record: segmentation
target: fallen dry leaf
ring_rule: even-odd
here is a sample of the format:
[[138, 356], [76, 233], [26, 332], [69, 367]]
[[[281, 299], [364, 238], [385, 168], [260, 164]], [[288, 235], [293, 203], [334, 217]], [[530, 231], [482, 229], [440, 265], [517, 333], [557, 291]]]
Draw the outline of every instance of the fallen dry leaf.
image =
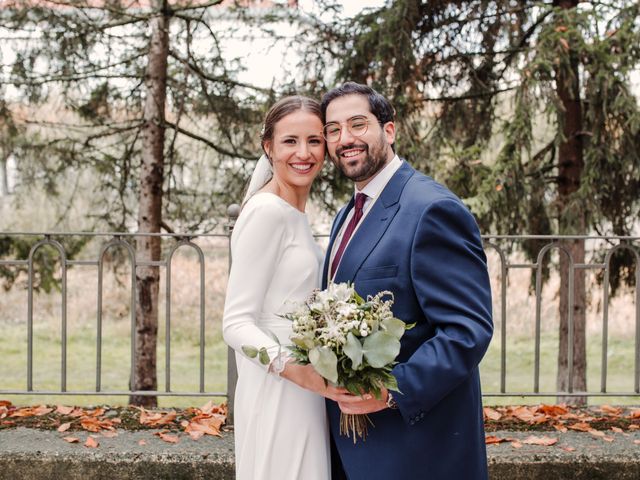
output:
[[118, 436], [118, 434], [116, 431], [110, 430], [105, 430], [107, 431], [102, 431], [101, 434], [104, 437], [109, 438], [113, 438]]
[[566, 433], [568, 430], [566, 426], [564, 425], [558, 424], [554, 424], [553, 427], [558, 431], [563, 432], [561, 433]]
[[515, 417], [525, 422], [532, 422], [534, 419], [534, 413], [526, 407], [522, 406], [524, 407], [517, 407], [513, 410], [511, 414]]
[[559, 439], [545, 436], [539, 437], [532, 435], [521, 441], [523, 444], [536, 445], [547, 446], [551, 446], [557, 443]]
[[629, 418], [633, 419], [640, 418], [640, 409], [635, 408], [630, 410]]
[[93, 437], [89, 436], [86, 441], [84, 445], [85, 447], [92, 448], [96, 448], [99, 446], [99, 442], [95, 439]]
[[640, 440], [636, 440], [638, 439], [634, 440], [634, 444], [640, 444]]
[[179, 437], [165, 433], [161, 431], [162, 432], [157, 432], [153, 434], [159, 436], [162, 440], [168, 443], [172, 443], [175, 444], [179, 442]]
[[613, 442], [614, 440], [614, 438], [609, 436], [604, 436], [603, 435], [602, 440], [609, 442]]
[[623, 430], [622, 429], [618, 427], [612, 426], [611, 429], [614, 432], [619, 433], [623, 433]]
[[113, 429], [113, 421], [106, 419], [100, 419], [93, 417], [82, 417], [80, 424], [83, 429], [92, 432], [98, 432], [102, 430]]
[[620, 416], [622, 414], [623, 410], [622, 408], [617, 407], [613, 407], [609, 405], [601, 405], [599, 409], [601, 412], [606, 413], [610, 415], [616, 416]]
[[105, 409], [103, 408], [97, 408], [93, 410], [91, 410], [86, 412], [86, 415], [96, 417], [101, 416], [105, 413]]
[[62, 433], [63, 432], [67, 431], [70, 428], [71, 424], [70, 422], [66, 422], [68, 423], [64, 423], [58, 427], [57, 431]]
[[69, 443], [79, 443], [80, 439], [76, 437], [72, 437], [68, 436], [70, 437], [63, 437], [63, 441], [64, 440]]
[[572, 452], [576, 450], [574, 447], [566, 446], [562, 446], [564, 447], [559, 447], [562, 449], [568, 452]]
[[63, 415], [68, 415], [72, 413], [74, 409], [74, 407], [65, 406], [61, 405], [58, 405], [55, 412], [56, 413]]
[[485, 444], [489, 445], [492, 444], [496, 444], [500, 443], [508, 441], [506, 440], [508, 439], [501, 438], [494, 436], [486, 436], [485, 440]]
[[518, 441], [513, 441], [512, 443], [511, 441], [511, 446], [516, 449], [522, 448], [522, 443]]
[[211, 411], [215, 406], [215, 405], [212, 399], [206, 403], [206, 404], [199, 408], [202, 413], [211, 413]]
[[538, 412], [552, 417], [564, 415], [568, 413], [568, 409], [563, 405], [543, 405], [545, 404], [539, 406], [537, 410]]
[[599, 437], [604, 437], [605, 435], [606, 434], [602, 431], [600, 431], [593, 429], [589, 429], [588, 432], [589, 433], [594, 436]]
[[46, 415], [54, 410], [43, 405], [36, 407], [27, 407], [18, 409], [9, 416], [12, 417], [22, 417], [41, 416]]
[[141, 411], [139, 420], [140, 424], [153, 427], [165, 426], [174, 422], [177, 416], [176, 412], [172, 410], [166, 413], [158, 412], [148, 411], [141, 407], [140, 410]]
[[187, 432], [191, 439], [194, 440], [198, 440], [203, 436], [205, 435], [205, 432], [201, 431], [192, 430]]
[[503, 416], [499, 412], [492, 408], [488, 407], [484, 407], [483, 410], [485, 418], [496, 421], [500, 419]]
[[6, 400], [0, 400], [0, 406], [3, 407], [8, 407], [12, 406], [12, 403], [10, 401]]
[[73, 409], [68, 415], [74, 417], [80, 417], [85, 415], [85, 411], [81, 408], [77, 407]]
[[138, 441], [138, 445], [142, 446], [146, 445], [147, 442], [143, 439], [142, 439]]
[[569, 430], [570, 429], [578, 431], [587, 432], [592, 429], [590, 425], [589, 424], [584, 422], [581, 422], [568, 426]]

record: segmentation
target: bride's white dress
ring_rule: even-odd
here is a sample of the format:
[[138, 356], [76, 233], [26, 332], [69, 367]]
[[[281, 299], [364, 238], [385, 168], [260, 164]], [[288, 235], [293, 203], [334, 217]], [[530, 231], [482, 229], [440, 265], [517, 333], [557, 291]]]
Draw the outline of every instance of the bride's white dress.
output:
[[242, 353], [242, 346], [266, 347], [272, 359], [278, 354], [277, 344], [267, 331], [274, 333], [283, 345], [290, 344], [291, 322], [278, 316], [293, 309], [295, 303], [304, 301], [319, 284], [322, 254], [314, 240], [306, 216], [277, 195], [263, 192], [254, 195], [245, 205], [236, 223], [231, 239], [232, 267], [228, 284], [223, 319], [223, 333], [226, 343], [235, 350], [239, 377], [235, 395], [235, 447], [237, 480], [326, 480], [330, 478], [329, 438], [324, 399], [272, 373], [256, 359], [250, 359]]

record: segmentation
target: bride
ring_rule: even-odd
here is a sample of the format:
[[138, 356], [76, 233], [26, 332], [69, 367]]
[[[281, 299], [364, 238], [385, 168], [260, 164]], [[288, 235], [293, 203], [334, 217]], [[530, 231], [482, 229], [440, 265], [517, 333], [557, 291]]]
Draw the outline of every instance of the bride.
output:
[[[327, 385], [310, 365], [299, 365], [287, 360], [286, 348], [280, 349], [273, 335], [284, 345], [290, 344], [291, 322], [279, 316], [295, 308], [295, 303], [304, 301], [314, 289], [319, 288], [322, 254], [313, 237], [305, 212], [305, 208], [312, 182], [322, 168], [325, 154], [320, 107], [317, 101], [301, 96], [285, 97], [274, 104], [266, 115], [262, 139], [263, 157], [258, 161], [242, 209], [231, 238], [232, 264], [227, 290], [223, 320], [224, 341], [235, 350], [239, 377], [235, 395], [235, 434], [236, 478], [240, 480], [326, 480], [330, 478], [329, 438], [324, 397], [338, 401], [347, 391]], [[242, 351], [242, 346], [265, 347], [271, 361], [266, 367], [256, 358], [249, 358]]]

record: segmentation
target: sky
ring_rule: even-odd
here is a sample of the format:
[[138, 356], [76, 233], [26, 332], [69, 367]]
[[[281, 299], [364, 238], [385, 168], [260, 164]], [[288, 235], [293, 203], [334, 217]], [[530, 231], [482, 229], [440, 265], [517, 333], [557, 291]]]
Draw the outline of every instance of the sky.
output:
[[[228, 39], [225, 43], [229, 56], [238, 56], [243, 58], [243, 64], [248, 69], [237, 78], [243, 82], [266, 88], [270, 87], [275, 79], [278, 84], [286, 80], [286, 72], [290, 72], [295, 70], [294, 66], [298, 59], [296, 53], [286, 48], [286, 45], [282, 44], [270, 48], [271, 42], [267, 39], [248, 42], [237, 39], [233, 40]], [[343, 8], [342, 13], [343, 17], [351, 17], [365, 9], [379, 7], [385, 4], [385, 0], [347, 0], [340, 2]], [[313, 0], [299, 0], [299, 8], [303, 13], [308, 12], [312, 13], [318, 11]], [[283, 24], [279, 28], [279, 33], [288, 33], [292, 38], [295, 34], [295, 27]], [[246, 28], [242, 33], [246, 35]]]

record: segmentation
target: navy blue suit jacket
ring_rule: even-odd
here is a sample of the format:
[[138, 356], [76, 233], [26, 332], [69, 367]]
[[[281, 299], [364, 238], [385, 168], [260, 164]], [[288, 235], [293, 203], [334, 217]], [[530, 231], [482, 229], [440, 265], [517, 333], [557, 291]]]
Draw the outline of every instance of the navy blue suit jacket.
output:
[[[356, 442], [339, 434], [339, 408], [335, 402], [327, 401], [332, 438], [339, 455], [333, 459], [336, 465], [341, 462], [348, 480], [415, 480], [471, 480], [488, 478], [478, 365], [486, 350], [492, 335], [491, 293], [484, 251], [476, 222], [470, 212], [452, 192], [403, 162], [363, 220], [344, 253], [335, 277], [335, 282], [353, 282], [358, 293], [364, 297], [388, 289], [395, 294], [394, 315], [408, 323], [417, 324], [402, 337], [398, 363], [393, 370], [401, 392], [394, 394], [400, 409], [387, 409], [369, 415], [375, 426], [370, 428], [366, 441]], [[337, 214], [331, 231], [330, 252], [336, 235], [353, 204], [353, 200]], [[327, 284], [328, 254], [325, 260], [323, 286]]]

